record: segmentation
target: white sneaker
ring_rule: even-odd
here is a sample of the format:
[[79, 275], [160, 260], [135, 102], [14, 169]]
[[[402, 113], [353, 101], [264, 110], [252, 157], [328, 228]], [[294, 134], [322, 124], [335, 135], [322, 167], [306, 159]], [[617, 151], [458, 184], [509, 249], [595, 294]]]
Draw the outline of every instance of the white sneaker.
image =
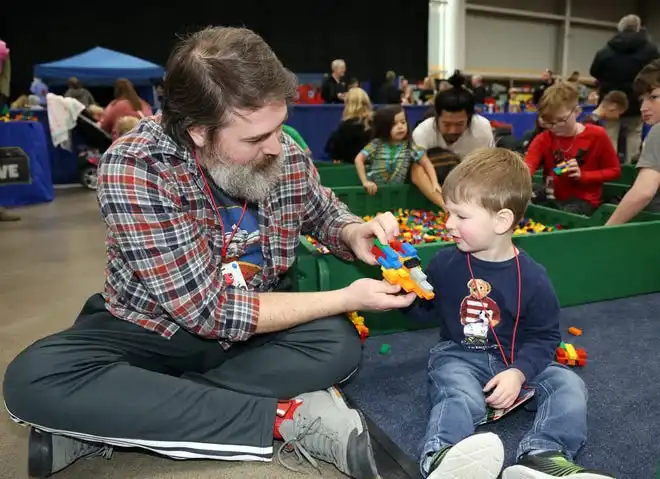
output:
[[431, 458], [428, 479], [497, 479], [501, 471], [504, 460], [504, 447], [499, 437], [493, 433], [479, 433], [471, 436], [450, 447], [444, 448]]

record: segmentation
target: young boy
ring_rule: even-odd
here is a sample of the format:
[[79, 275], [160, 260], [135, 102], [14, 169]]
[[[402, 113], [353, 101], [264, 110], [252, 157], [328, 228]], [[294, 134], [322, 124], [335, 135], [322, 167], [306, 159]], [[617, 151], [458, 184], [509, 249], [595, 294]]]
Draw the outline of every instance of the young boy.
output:
[[487, 408], [504, 409], [512, 405], [521, 393], [534, 389], [538, 407], [534, 424], [518, 446], [516, 464], [504, 470], [503, 479], [547, 479], [558, 477], [589, 479], [613, 478], [606, 474], [586, 470], [574, 464], [573, 459], [587, 439], [586, 389], [582, 380], [571, 370], [552, 361], [560, 341], [559, 304], [545, 269], [511, 243], [514, 228], [525, 212], [531, 197], [531, 177], [520, 156], [506, 149], [479, 149], [466, 156], [449, 174], [442, 187], [448, 214], [447, 226], [457, 246], [442, 248], [431, 261], [427, 271], [428, 279], [437, 293], [435, 300], [415, 303], [409, 313], [420, 319], [441, 318], [442, 340], [431, 350], [429, 364], [431, 413], [420, 461], [422, 475], [431, 479], [450, 478], [496, 479], [500, 473], [504, 457], [502, 441], [493, 433], [474, 434], [476, 425], [486, 418]]
[[[575, 86], [567, 82], [558, 82], [548, 88], [539, 103], [539, 123], [545, 130], [534, 138], [527, 151], [525, 161], [532, 175], [542, 164], [545, 179], [552, 179], [555, 199], [552, 205], [573, 213], [589, 215], [602, 203], [602, 189], [605, 182], [616, 180], [621, 174], [620, 162], [605, 129], [599, 126], [590, 124], [584, 125], [577, 121], [579, 93]], [[541, 192], [534, 201], [543, 204], [550, 201]]]
[[634, 217], [643, 209], [654, 212], [660, 212], [660, 60], [655, 60], [642, 69], [635, 80], [634, 87], [637, 93], [641, 95], [642, 100], [641, 109], [642, 118], [647, 124], [652, 126], [645, 140], [640, 157], [637, 164], [638, 174], [633, 185], [625, 195], [606, 225], [615, 225], [625, 223]]
[[621, 91], [614, 90], [607, 93], [598, 107], [590, 114], [585, 116], [582, 120], [582, 124], [595, 124], [603, 127], [603, 121], [615, 121], [619, 120], [621, 116], [629, 107], [629, 102], [626, 94]]

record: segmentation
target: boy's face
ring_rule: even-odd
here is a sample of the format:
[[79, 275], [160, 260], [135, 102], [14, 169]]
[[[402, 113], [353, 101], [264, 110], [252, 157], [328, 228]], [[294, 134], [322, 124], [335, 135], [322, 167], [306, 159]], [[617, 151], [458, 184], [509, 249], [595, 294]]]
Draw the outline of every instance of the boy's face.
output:
[[542, 115], [540, 118], [540, 123], [542, 127], [551, 131], [558, 136], [571, 136], [575, 134], [575, 129], [577, 121], [577, 115], [579, 111], [579, 106], [572, 107], [574, 108], [561, 107], [553, 113]]
[[614, 103], [608, 102], [602, 102], [600, 109], [600, 117], [604, 120], [618, 120], [623, 112], [620, 106]]
[[446, 200], [446, 209], [449, 215], [446, 223], [446, 227], [460, 250], [467, 253], [477, 253], [491, 249], [496, 243], [498, 236], [510, 230], [512, 225], [510, 220], [503, 224], [506, 219], [502, 215], [494, 214], [475, 203], [456, 203]]
[[660, 122], [660, 87], [658, 87], [641, 97], [642, 102], [641, 105], [641, 112], [643, 120], [649, 125], [653, 125]]

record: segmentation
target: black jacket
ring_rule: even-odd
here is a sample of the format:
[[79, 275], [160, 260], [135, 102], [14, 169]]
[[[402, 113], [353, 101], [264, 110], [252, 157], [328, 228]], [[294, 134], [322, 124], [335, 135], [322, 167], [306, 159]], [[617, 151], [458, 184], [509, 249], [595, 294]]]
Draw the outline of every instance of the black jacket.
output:
[[625, 32], [619, 33], [609, 40], [606, 46], [597, 53], [590, 69], [590, 73], [598, 82], [599, 95], [601, 99], [610, 91], [619, 90], [627, 93], [630, 106], [624, 116], [638, 116], [640, 112], [640, 105], [638, 95], [633, 90], [633, 81], [642, 68], [654, 60], [660, 57], [658, 47], [650, 42], [645, 31], [639, 32]]

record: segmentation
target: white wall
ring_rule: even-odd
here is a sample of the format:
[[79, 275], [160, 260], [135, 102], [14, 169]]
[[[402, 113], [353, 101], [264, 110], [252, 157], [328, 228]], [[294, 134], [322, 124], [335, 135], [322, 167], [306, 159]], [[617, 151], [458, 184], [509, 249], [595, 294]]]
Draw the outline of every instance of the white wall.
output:
[[[568, 38], [568, 56], [563, 58], [564, 32], [566, 17], [566, 0], [467, 0], [465, 65], [468, 73], [497, 74], [509, 74], [513, 76], [536, 76], [545, 68], [568, 75], [576, 70], [586, 77], [594, 55], [616, 32], [616, 24], [621, 17], [630, 13], [643, 14], [643, 0], [596, 2], [592, 0], [571, 0], [570, 23]], [[655, 10], [653, 19], [656, 41], [660, 41], [660, 7], [646, 9]], [[657, 4], [660, 0], [646, 0]]]

